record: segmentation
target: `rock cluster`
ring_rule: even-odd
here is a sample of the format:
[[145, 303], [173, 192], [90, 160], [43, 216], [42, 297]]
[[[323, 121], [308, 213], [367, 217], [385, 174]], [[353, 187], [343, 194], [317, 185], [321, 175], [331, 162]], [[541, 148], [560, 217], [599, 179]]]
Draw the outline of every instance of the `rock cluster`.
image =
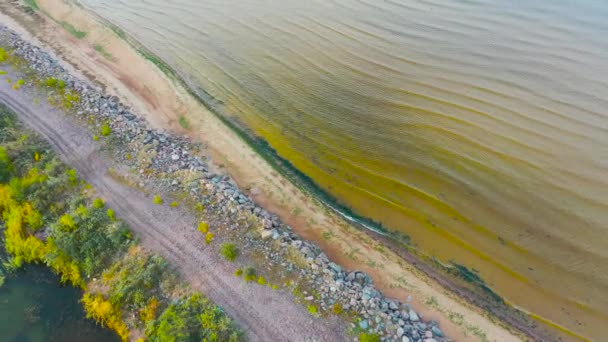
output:
[[[214, 172], [215, 166], [206, 158], [193, 155], [192, 151], [200, 150], [200, 146], [189, 141], [183, 137], [154, 130], [144, 120], [137, 116], [127, 107], [120, 103], [118, 98], [104, 94], [101, 88], [71, 74], [56, 60], [46, 52], [26, 41], [6, 27], [0, 25], [0, 46], [12, 48], [15, 54], [25, 59], [40, 78], [56, 78], [64, 81], [67, 89], [73, 89], [81, 98], [72, 110], [81, 116], [93, 114], [98, 117], [97, 122], [107, 122], [112, 130], [112, 135], [124, 142], [117, 156], [145, 152], [145, 158], [135, 158], [130, 162], [139, 168], [145, 182], [142, 186], [185, 191], [220, 221], [225, 226], [234, 226], [245, 217], [256, 219], [261, 227], [261, 237], [246, 237], [248, 246], [266, 251], [270, 261], [300, 275], [304, 279], [314, 286], [318, 296], [307, 296], [302, 299], [313, 303], [323, 310], [331, 310], [338, 303], [343, 310], [357, 312], [359, 319], [351, 324], [354, 329], [378, 334], [383, 341], [424, 341], [428, 342], [448, 340], [434, 321], [424, 321], [421, 315], [413, 310], [407, 299], [405, 303], [386, 298], [374, 287], [372, 279], [364, 273], [356, 270], [348, 271], [330, 260], [317, 245], [302, 239], [296, 234], [275, 215], [256, 205], [249, 196], [240, 190], [230, 176]], [[304, 265], [286, 261], [287, 252], [297, 252], [306, 261]], [[184, 170], [190, 171], [189, 182], [184, 182], [171, 175]], [[145, 170], [153, 170], [153, 175], [145, 175]], [[280, 245], [279, 251], [270, 247]]]

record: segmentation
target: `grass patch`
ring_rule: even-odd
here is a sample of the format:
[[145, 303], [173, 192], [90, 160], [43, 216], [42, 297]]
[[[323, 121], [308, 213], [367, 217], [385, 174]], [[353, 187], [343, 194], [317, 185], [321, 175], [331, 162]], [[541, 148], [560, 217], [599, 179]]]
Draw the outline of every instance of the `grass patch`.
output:
[[87, 33], [83, 31], [80, 31], [77, 29], [71, 24], [65, 21], [59, 21], [60, 25], [67, 31], [75, 37], [79, 39], [84, 39], [82, 38], [86, 37]]
[[32, 9], [37, 11], [41, 9], [40, 8], [37, 3], [36, 0], [24, 0], [24, 3], [29, 7]]
[[105, 50], [105, 49], [102, 45], [98, 44], [94, 44], [94, 49], [99, 53], [105, 58], [111, 61], [114, 60], [113, 55]]
[[180, 126], [184, 129], [189, 129], [189, 123], [185, 117], [184, 116], [180, 116], [178, 121]]

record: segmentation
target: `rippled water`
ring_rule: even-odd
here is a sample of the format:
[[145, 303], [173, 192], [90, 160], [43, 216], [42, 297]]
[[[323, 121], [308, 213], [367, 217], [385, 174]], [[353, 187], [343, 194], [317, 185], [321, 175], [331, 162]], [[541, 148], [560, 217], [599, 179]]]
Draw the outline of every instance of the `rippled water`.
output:
[[498, 293], [519, 306], [584, 335], [596, 338], [608, 334], [605, 326], [608, 316], [608, 76], [608, 3], [604, 1], [358, 0], [309, 1], [143, 0], [81, 0], [88, 7], [123, 28], [181, 73], [193, 88], [210, 94], [221, 102], [220, 111], [265, 139], [281, 154], [342, 203], [392, 229], [407, 233], [423, 252], [475, 268]]

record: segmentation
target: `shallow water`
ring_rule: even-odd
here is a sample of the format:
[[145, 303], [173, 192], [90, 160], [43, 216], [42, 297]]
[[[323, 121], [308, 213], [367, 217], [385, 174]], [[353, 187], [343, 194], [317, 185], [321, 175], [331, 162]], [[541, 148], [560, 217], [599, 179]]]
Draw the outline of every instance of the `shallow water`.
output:
[[94, 321], [87, 319], [80, 303], [81, 291], [75, 288], [60, 286], [58, 277], [44, 267], [38, 266], [26, 266], [24, 270], [8, 276], [0, 290], [0, 340], [8, 342], [72, 342], [76, 341], [99, 342], [121, 341], [115, 333], [98, 325]]
[[343, 204], [391, 229], [406, 233], [424, 253], [473, 267], [494, 290], [516, 305], [593, 339], [608, 335], [608, 211], [608, 25], [608, 4], [604, 1], [455, 1], [423, 0], [243, 1], [81, 0], [88, 7], [127, 31], [176, 69], [201, 96], [212, 95], [218, 110], [268, 142], [281, 154]]

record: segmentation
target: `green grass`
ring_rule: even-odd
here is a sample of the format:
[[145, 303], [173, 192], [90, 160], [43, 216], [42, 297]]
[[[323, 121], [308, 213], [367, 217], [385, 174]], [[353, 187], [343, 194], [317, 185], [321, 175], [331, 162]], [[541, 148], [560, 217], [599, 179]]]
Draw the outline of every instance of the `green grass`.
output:
[[36, 1], [37, 0], [24, 0], [24, 3], [29, 7], [32, 9], [37, 11], [40, 10], [40, 9]]
[[104, 47], [102, 45], [98, 44], [94, 44], [94, 49], [99, 53], [105, 58], [112, 61], [114, 59], [112, 54], [106, 51]]
[[184, 129], [188, 129], [189, 127], [189, 123], [185, 117], [184, 116], [180, 116], [179, 119], [179, 125]]
[[77, 30], [73, 25], [67, 22], [63, 21], [60, 22], [60, 23], [63, 28], [70, 33], [75, 37], [79, 39], [83, 39], [87, 34], [86, 32]]

